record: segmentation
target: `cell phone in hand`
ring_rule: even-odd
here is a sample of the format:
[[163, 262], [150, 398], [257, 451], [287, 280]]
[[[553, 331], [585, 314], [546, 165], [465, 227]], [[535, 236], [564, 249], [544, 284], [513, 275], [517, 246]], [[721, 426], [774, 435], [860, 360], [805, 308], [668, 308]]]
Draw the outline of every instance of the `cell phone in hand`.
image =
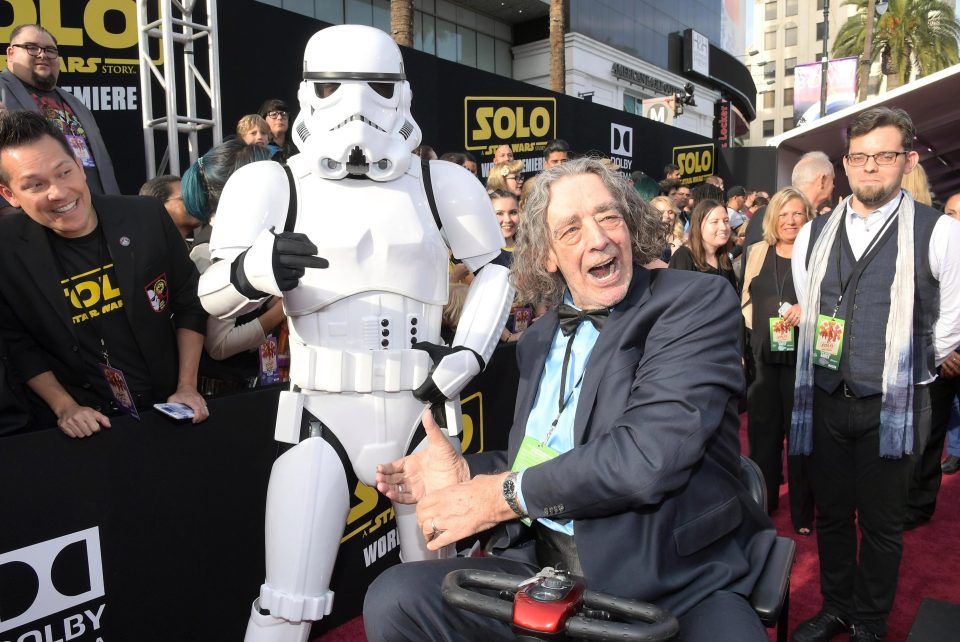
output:
[[174, 402], [156, 403], [153, 407], [171, 421], [175, 423], [186, 423], [191, 421], [194, 416], [193, 410], [185, 404]]

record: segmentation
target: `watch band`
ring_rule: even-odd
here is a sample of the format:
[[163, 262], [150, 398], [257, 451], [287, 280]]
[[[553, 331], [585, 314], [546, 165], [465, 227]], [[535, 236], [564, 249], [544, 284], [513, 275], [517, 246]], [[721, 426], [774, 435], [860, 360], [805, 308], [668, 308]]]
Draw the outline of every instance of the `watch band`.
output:
[[511, 472], [505, 479], [502, 486], [502, 493], [504, 498], [508, 505], [518, 517], [527, 517], [527, 514], [520, 505], [517, 499], [517, 482], [518, 472]]

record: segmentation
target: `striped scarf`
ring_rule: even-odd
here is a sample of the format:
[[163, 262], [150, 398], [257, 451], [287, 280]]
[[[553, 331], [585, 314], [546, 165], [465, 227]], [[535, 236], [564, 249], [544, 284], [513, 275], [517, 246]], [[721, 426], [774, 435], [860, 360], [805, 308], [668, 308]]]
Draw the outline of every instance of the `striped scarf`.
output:
[[[896, 459], [913, 452], [913, 343], [914, 279], [914, 200], [905, 192], [899, 210], [897, 245], [897, 260], [894, 277], [890, 290], [890, 307], [886, 326], [880, 426], [880, 457]], [[817, 320], [820, 308], [821, 285], [839, 229], [844, 222], [849, 203], [849, 198], [830, 216], [810, 255], [808, 281], [805, 300], [801, 302], [802, 314], [797, 351], [797, 368], [789, 447], [791, 455], [809, 455], [812, 450], [814, 367], [812, 357]]]

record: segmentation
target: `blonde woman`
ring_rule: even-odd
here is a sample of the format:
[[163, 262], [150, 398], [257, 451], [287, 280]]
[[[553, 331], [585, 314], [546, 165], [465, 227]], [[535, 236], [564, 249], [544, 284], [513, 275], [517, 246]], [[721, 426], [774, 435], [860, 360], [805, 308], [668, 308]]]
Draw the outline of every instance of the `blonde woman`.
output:
[[523, 174], [524, 168], [524, 163], [520, 160], [513, 160], [494, 164], [491, 168], [486, 185], [488, 191], [501, 190], [509, 192], [515, 195], [519, 201], [524, 180]]
[[649, 201], [651, 205], [661, 212], [661, 220], [667, 233], [667, 246], [669, 249], [669, 253], [666, 258], [667, 261], [673, 253], [677, 251], [684, 241], [683, 225], [679, 218], [678, 211], [673, 199], [665, 196], [656, 196]]
[[[762, 220], [763, 240], [750, 246], [744, 273], [742, 293], [742, 308], [755, 368], [755, 376], [747, 394], [749, 455], [760, 467], [767, 486], [768, 512], [777, 510], [785, 438], [789, 431], [793, 403], [796, 357], [796, 328], [801, 318], [791, 272], [793, 244], [802, 226], [814, 218], [813, 208], [800, 191], [788, 186], [772, 197]], [[788, 460], [788, 478], [791, 516], [795, 532], [808, 537], [812, 533], [813, 511], [812, 492], [804, 470], [805, 456], [790, 456]]]
[[927, 175], [922, 166], [918, 163], [911, 172], [904, 175], [901, 182], [901, 187], [909, 192], [915, 201], [928, 206], [932, 206], [933, 195], [932, 195]]

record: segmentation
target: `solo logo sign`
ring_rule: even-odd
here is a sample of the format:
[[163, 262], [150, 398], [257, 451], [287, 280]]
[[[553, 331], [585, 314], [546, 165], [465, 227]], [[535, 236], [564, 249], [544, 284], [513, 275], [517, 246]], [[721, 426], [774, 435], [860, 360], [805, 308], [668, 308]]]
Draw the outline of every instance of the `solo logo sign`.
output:
[[551, 97], [469, 97], [464, 98], [465, 130], [465, 149], [478, 152], [482, 155], [492, 154], [497, 147], [503, 144], [510, 144], [514, 152], [533, 152], [543, 149], [549, 141], [556, 138], [557, 119], [556, 100]]
[[679, 166], [684, 184], [698, 183], [714, 173], [715, 148], [713, 143], [703, 144], [673, 147], [673, 163]]
[[[84, 609], [79, 606], [105, 596], [99, 532], [97, 527], [88, 529], [0, 554], [0, 634], [33, 623], [36, 630], [23, 632], [17, 640], [29, 641], [50, 639], [48, 635], [65, 636], [57, 639], [75, 639], [87, 632], [98, 630], [105, 605], [101, 603]], [[58, 616], [56, 620], [40, 621], [54, 614], [63, 614], [72, 608], [75, 612]]]

